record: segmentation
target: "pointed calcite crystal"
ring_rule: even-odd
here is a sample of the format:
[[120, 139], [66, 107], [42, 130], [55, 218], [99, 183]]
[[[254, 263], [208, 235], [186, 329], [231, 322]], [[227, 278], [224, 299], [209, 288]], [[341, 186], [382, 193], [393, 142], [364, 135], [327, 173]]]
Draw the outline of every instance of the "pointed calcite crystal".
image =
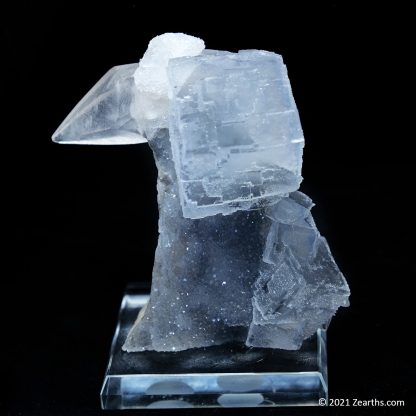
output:
[[61, 124], [51, 138], [57, 142], [77, 144], [133, 144], [148, 141], [138, 132], [136, 120], [131, 115], [130, 108], [134, 98], [134, 80], [133, 76], [139, 64], [113, 66], [77, 105]]
[[299, 191], [304, 140], [298, 113], [282, 56], [269, 52], [252, 50], [235, 53], [205, 50], [203, 40], [186, 35], [169, 33], [154, 38], [139, 64], [124, 65], [111, 69], [74, 109], [54, 134], [53, 139], [60, 143], [113, 144], [148, 143], [153, 151], [158, 170], [159, 240], [156, 252], [150, 301], [139, 315], [124, 344], [125, 351], [174, 351], [238, 341], [249, 346], [294, 349], [299, 348], [305, 339], [327, 324], [340, 306], [348, 306], [349, 289], [330, 252], [327, 242], [319, 233], [311, 216], [312, 200]]

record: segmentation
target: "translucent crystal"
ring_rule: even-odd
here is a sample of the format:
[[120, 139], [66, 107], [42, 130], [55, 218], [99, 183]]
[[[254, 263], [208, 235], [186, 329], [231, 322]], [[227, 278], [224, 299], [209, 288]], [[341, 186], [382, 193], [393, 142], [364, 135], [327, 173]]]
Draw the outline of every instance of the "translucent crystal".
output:
[[133, 76], [139, 64], [116, 66], [109, 70], [76, 106], [65, 119], [55, 132], [52, 137], [55, 142], [73, 144], [133, 144], [146, 142], [145, 138], [139, 133], [136, 119], [131, 114], [130, 109], [134, 93], [134, 80]]
[[319, 328], [327, 325], [339, 307], [348, 305], [349, 289], [331, 254], [326, 240], [319, 234], [311, 214], [312, 200], [299, 191], [304, 140], [286, 69], [280, 56], [270, 52], [252, 50], [235, 53], [205, 50], [203, 40], [186, 35], [169, 33], [154, 38], [139, 64], [125, 65], [111, 69], [73, 110], [54, 134], [53, 140], [64, 143], [120, 144], [148, 142], [153, 151], [158, 170], [159, 239], [156, 251], [150, 300], [140, 313], [123, 346], [125, 351], [176, 351], [238, 341], [249, 346], [296, 349]]
[[125, 351], [141, 351], [145, 350], [174, 351], [220, 344], [237, 340], [251, 346], [297, 349], [308, 336], [327, 323], [339, 307], [348, 305], [349, 290], [344, 278], [334, 262], [325, 240], [320, 236], [310, 213], [312, 202], [305, 194], [295, 192], [269, 207], [252, 210], [239, 210], [226, 216], [220, 214], [199, 219], [184, 218], [178, 196], [178, 184], [168, 136], [149, 141], [158, 166], [158, 199], [160, 210], [158, 247], [156, 251], [150, 302], [137, 320], [124, 345]]
[[298, 349], [305, 338], [309, 337], [320, 327], [325, 326], [340, 306], [348, 306], [349, 289], [345, 279], [334, 261], [326, 241], [319, 233], [310, 213], [313, 203], [307, 196], [299, 192], [295, 192], [267, 209], [265, 213], [272, 221], [266, 240], [262, 262], [259, 273], [260, 277], [255, 281], [253, 299], [253, 317], [246, 344], [252, 346], [292, 349]]
[[265, 234], [264, 221], [269, 221], [261, 210], [245, 211], [238, 211], [228, 216], [216, 215], [194, 220], [183, 217], [182, 210], [178, 196], [178, 185], [169, 139], [166, 135], [149, 141], [158, 166], [158, 182], [159, 226], [160, 234], [155, 256], [150, 302], [130, 332], [124, 347], [128, 351], [154, 350], [163, 351], [175, 351], [198, 347], [214, 345], [233, 340], [245, 341], [248, 327], [252, 320], [252, 286], [258, 274], [259, 262], [262, 256]]
[[211, 52], [199, 56], [175, 59], [168, 62], [172, 96], [170, 130], [174, 161], [179, 182], [179, 191], [184, 217], [199, 218], [219, 213], [228, 214], [237, 210], [254, 208], [274, 203], [290, 192], [298, 189], [301, 179], [302, 152], [304, 141], [298, 113], [291, 89], [285, 66], [280, 55], [263, 51], [241, 51], [237, 54]]

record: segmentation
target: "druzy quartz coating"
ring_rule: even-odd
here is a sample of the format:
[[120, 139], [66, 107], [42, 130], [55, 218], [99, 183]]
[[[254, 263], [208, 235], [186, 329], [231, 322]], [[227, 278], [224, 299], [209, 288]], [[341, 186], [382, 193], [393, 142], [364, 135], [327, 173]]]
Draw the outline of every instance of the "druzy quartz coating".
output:
[[55, 142], [81, 144], [130, 144], [147, 142], [153, 151], [158, 170], [159, 240], [155, 255], [150, 301], [140, 313], [123, 346], [126, 351], [176, 351], [238, 341], [250, 346], [289, 349], [298, 349], [305, 339], [327, 324], [340, 306], [348, 306], [349, 288], [332, 256], [325, 238], [319, 234], [311, 214], [312, 200], [299, 191], [304, 140], [299, 117], [282, 57], [272, 52], [246, 49], [237, 53], [207, 50], [201, 39], [179, 33], [168, 33], [152, 39], [140, 63], [113, 67], [92, 89], [72, 111], [53, 135]]

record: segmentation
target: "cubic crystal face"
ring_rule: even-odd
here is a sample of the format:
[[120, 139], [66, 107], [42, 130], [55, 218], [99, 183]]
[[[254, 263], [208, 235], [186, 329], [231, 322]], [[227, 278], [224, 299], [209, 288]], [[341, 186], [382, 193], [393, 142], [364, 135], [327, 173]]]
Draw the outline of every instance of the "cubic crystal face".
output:
[[315, 333], [316, 329], [326, 324], [340, 306], [348, 306], [349, 289], [345, 279], [334, 261], [326, 241], [319, 233], [310, 213], [313, 204], [311, 199], [300, 192], [296, 192], [267, 208], [265, 213], [272, 221], [266, 240], [259, 276], [254, 285], [253, 308], [253, 318], [247, 338], [247, 345], [276, 348], [295, 349], [299, 348], [303, 340]]
[[70, 113], [52, 137], [56, 142], [83, 144], [126, 144], [147, 142], [153, 151], [158, 170], [159, 239], [156, 251], [150, 300], [140, 313], [123, 346], [124, 351], [176, 351], [240, 341], [248, 346], [289, 349], [299, 349], [304, 340], [328, 324], [339, 307], [348, 305], [349, 287], [333, 258], [325, 238], [320, 235], [311, 214], [313, 200], [299, 191], [304, 141], [298, 113], [282, 57], [270, 52], [252, 50], [235, 53], [205, 50], [203, 40], [182, 34], [165, 34], [155, 38], [139, 64], [125, 65], [112, 68]]
[[171, 86], [171, 108], [170, 131], [173, 154], [179, 185], [179, 191], [184, 217], [199, 218], [219, 213], [228, 214], [239, 209], [247, 209], [271, 204], [298, 188], [301, 181], [302, 152], [304, 141], [298, 113], [291, 89], [286, 69], [281, 56], [266, 51], [241, 51], [237, 53], [217, 53], [211, 52], [194, 57], [177, 58], [170, 61], [168, 69]]

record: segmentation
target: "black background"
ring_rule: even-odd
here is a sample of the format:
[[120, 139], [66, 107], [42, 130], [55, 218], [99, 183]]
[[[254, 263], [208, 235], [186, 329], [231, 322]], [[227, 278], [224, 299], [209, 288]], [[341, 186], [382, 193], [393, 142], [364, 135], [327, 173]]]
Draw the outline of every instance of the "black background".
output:
[[[1, 142], [4, 186], [3, 206], [10, 209], [2, 217], [4, 229], [11, 227], [13, 254], [10, 267], [2, 279], [4, 329], [1, 374], [6, 383], [0, 401], [8, 415], [100, 415], [99, 394], [122, 293], [127, 282], [137, 280], [150, 281], [154, 250], [157, 240], [156, 171], [148, 145], [96, 147], [56, 145], [49, 140], [52, 133], [75, 104], [111, 66], [138, 61], [152, 36], [169, 31], [182, 31], [203, 38], [210, 49], [234, 50], [255, 48], [275, 51], [285, 58], [306, 137], [302, 188], [317, 204], [313, 211], [320, 231], [328, 239], [334, 255], [351, 286], [351, 308], [339, 311], [328, 333], [330, 397], [406, 401], [406, 407], [396, 411], [406, 416], [414, 403], [414, 356], [410, 334], [414, 330], [413, 291], [409, 286], [414, 277], [412, 229], [414, 213], [411, 180], [413, 168], [410, 133], [404, 132], [406, 105], [396, 92], [406, 92], [403, 57], [412, 50], [405, 44], [410, 35], [406, 9], [375, 6], [365, 10], [346, 1], [296, 3], [274, 2], [274, 11], [265, 3], [241, 4], [235, 12], [226, 11], [225, 3], [201, 2], [172, 4], [135, 2], [75, 6], [71, 1], [50, 5], [20, 2], [2, 13], [2, 95], [6, 109]], [[298, 414], [368, 414], [391, 414], [395, 409], [329, 409], [297, 409]], [[240, 410], [238, 414], [296, 414], [294, 409]], [[231, 414], [236, 410], [204, 410], [202, 414]]]

